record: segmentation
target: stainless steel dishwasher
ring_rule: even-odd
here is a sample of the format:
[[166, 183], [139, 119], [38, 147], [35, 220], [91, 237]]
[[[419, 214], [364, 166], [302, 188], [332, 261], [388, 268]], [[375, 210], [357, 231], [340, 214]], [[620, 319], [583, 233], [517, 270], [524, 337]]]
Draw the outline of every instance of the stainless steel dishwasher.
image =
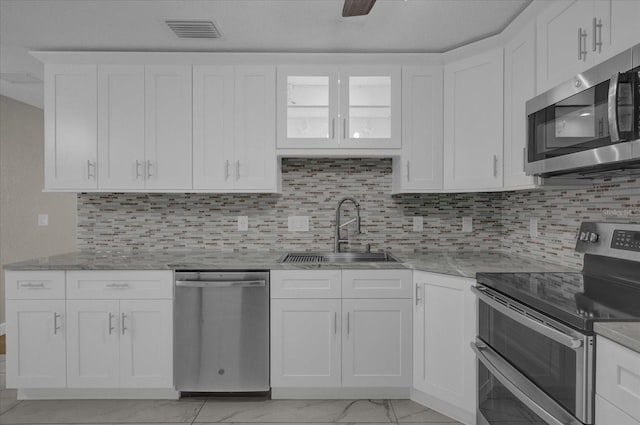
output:
[[184, 392], [247, 392], [256, 393], [270, 391], [269, 369], [269, 272], [223, 272], [201, 271], [175, 271], [174, 344], [174, 379], [176, 390]]

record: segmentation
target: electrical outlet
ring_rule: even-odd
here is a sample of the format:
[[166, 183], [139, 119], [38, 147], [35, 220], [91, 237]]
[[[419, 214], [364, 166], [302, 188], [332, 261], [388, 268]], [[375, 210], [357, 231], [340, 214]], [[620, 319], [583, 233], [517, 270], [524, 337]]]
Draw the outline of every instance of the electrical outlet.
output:
[[48, 214], [39, 214], [38, 216], [37, 223], [38, 221], [38, 226], [48, 226]]
[[536, 218], [531, 218], [530, 221], [530, 227], [529, 231], [531, 239], [532, 238], [536, 238], [539, 236], [538, 227], [538, 219]]
[[422, 232], [424, 227], [424, 221], [422, 216], [414, 216], [413, 219], [413, 232]]
[[295, 232], [304, 232], [309, 231], [309, 216], [288, 216], [288, 231]]
[[472, 232], [473, 230], [473, 218], [471, 217], [463, 217], [463, 221], [462, 232]]
[[248, 216], [238, 216], [237, 219], [238, 230], [241, 231], [247, 231], [248, 229]]

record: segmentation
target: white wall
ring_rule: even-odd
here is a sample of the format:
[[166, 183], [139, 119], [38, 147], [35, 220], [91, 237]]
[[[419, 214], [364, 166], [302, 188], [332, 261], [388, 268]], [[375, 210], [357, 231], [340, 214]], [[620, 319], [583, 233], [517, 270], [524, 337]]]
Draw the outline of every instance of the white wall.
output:
[[[43, 153], [44, 149], [43, 111], [34, 107], [0, 95], [0, 265], [23, 260], [73, 251], [76, 249], [76, 194], [43, 193], [44, 173]], [[0, 279], [0, 323], [4, 322], [4, 282], [3, 275]], [[45, 227], [37, 225], [37, 214], [49, 214], [49, 225]]]

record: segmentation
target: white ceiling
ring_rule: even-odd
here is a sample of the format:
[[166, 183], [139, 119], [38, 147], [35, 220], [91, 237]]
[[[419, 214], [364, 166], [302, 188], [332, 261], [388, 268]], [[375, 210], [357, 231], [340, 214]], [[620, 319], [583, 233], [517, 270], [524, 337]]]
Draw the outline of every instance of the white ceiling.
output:
[[[499, 33], [529, 4], [530, 0], [379, 0], [367, 17], [341, 18], [343, 0], [0, 0], [0, 73], [30, 74], [43, 79], [43, 65], [27, 53], [31, 50], [199, 51], [283, 52], [442, 52]], [[162, 23], [166, 19], [212, 19], [223, 34], [222, 39], [207, 40], [179, 39]], [[18, 84], [0, 80], [0, 93], [42, 108], [43, 84]]]

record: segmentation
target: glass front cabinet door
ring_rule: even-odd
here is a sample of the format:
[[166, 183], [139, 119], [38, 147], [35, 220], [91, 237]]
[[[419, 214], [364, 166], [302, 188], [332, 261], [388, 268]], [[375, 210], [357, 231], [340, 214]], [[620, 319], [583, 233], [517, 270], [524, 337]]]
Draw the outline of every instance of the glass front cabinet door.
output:
[[357, 149], [361, 148], [388, 149], [401, 147], [400, 130], [400, 67], [369, 67], [307, 66], [303, 67], [281, 66], [278, 71], [278, 148], [292, 149], [305, 148], [321, 149], [326, 148], [336, 148]]

